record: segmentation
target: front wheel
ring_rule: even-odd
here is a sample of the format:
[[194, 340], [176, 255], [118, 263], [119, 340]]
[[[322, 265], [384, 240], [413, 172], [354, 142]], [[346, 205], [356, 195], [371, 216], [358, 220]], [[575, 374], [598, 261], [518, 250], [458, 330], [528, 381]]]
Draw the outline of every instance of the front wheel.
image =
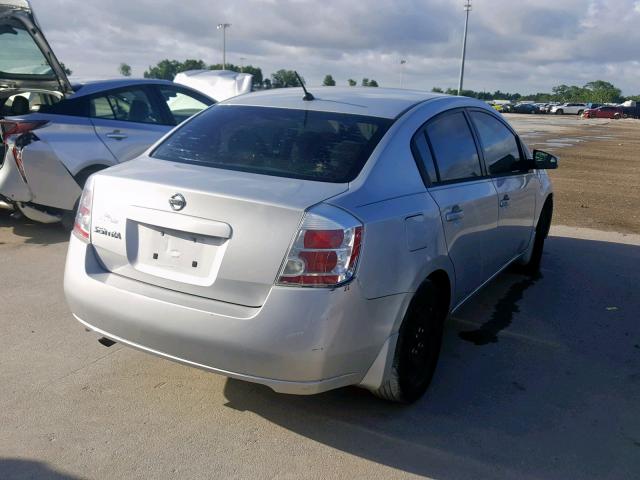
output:
[[559, 109], [561, 110], [556, 110], [556, 115], [562, 115], [564, 113], [563, 110]]
[[532, 254], [530, 260], [522, 266], [524, 273], [535, 276], [539, 274], [544, 247], [544, 243], [550, 229], [553, 212], [553, 206], [550, 200], [544, 206], [536, 227], [534, 242]]
[[402, 403], [411, 403], [417, 400], [424, 394], [431, 382], [436, 368], [441, 348], [444, 322], [448, 312], [448, 306], [441, 300], [448, 297], [432, 282], [427, 280], [413, 299], [400, 329], [392, 366], [389, 376], [374, 394], [386, 400]]

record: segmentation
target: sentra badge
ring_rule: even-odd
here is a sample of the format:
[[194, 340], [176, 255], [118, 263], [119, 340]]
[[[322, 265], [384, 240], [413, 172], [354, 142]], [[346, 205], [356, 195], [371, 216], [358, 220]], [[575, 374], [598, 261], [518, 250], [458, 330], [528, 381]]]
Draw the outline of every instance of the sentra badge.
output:
[[121, 239], [121, 233], [114, 231], [107, 230], [106, 228], [98, 226], [96, 226], [94, 230], [95, 233], [116, 239]]

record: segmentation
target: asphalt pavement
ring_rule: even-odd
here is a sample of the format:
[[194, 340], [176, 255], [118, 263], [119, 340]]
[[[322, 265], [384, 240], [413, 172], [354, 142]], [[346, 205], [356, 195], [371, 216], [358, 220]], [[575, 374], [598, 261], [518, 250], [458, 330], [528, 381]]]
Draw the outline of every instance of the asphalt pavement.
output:
[[556, 227], [546, 246], [541, 277], [532, 279], [512, 271], [502, 274], [448, 322], [442, 357], [432, 386], [425, 398], [411, 407], [388, 404], [355, 387], [309, 397], [276, 394], [266, 387], [234, 381], [116, 345], [105, 349], [72, 318], [62, 294], [62, 275], [68, 235], [57, 226], [36, 225], [0, 216], [0, 479], [267, 478], [335, 478], [362, 479], [427, 477], [440, 480], [496, 478], [537, 479], [638, 479], [640, 472], [640, 236]]

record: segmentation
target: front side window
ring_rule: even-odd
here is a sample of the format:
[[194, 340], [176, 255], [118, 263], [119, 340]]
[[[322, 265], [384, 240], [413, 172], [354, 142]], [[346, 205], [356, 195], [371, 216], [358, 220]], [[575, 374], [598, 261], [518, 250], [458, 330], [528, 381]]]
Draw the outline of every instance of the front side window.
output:
[[470, 115], [477, 129], [484, 155], [485, 161], [488, 171], [492, 175], [497, 175], [509, 173], [521, 170], [520, 153], [516, 138], [510, 130], [498, 120], [489, 114], [481, 112], [473, 111]]
[[90, 100], [90, 116], [96, 118], [125, 121], [140, 123], [160, 123], [161, 117], [152, 104], [144, 90], [140, 89], [132, 89], [112, 92], [102, 96], [95, 97]]
[[481, 177], [482, 173], [478, 154], [474, 140], [463, 112], [457, 112], [438, 117], [427, 126], [426, 131], [434, 153], [440, 181], [445, 182]]
[[392, 123], [391, 119], [328, 112], [262, 107], [219, 105], [212, 108], [186, 123], [177, 130], [152, 153], [153, 158], [260, 174], [336, 183], [350, 182], [358, 175], [374, 149]]
[[199, 112], [208, 107], [209, 105], [189, 94], [181, 90], [170, 87], [161, 87], [160, 90], [161, 94], [169, 109], [174, 120], [175, 124], [179, 124]]

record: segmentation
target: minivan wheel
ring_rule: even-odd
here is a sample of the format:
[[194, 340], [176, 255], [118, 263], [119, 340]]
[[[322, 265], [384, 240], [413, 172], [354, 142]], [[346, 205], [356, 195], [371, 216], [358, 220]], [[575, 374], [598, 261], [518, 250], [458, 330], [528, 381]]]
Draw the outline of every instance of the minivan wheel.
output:
[[419, 293], [414, 298], [409, 307], [400, 330], [390, 375], [374, 394], [386, 400], [402, 403], [411, 403], [417, 400], [424, 394], [432, 380], [439, 357], [442, 341], [444, 321], [447, 315], [448, 305], [444, 306], [441, 300], [446, 295], [440, 295], [437, 286], [428, 279], [422, 286]]
[[548, 235], [552, 221], [553, 207], [551, 202], [547, 202], [544, 206], [539, 219], [536, 229], [534, 241], [533, 251], [529, 262], [522, 266], [524, 273], [535, 276], [540, 273], [540, 269], [545, 240]]

